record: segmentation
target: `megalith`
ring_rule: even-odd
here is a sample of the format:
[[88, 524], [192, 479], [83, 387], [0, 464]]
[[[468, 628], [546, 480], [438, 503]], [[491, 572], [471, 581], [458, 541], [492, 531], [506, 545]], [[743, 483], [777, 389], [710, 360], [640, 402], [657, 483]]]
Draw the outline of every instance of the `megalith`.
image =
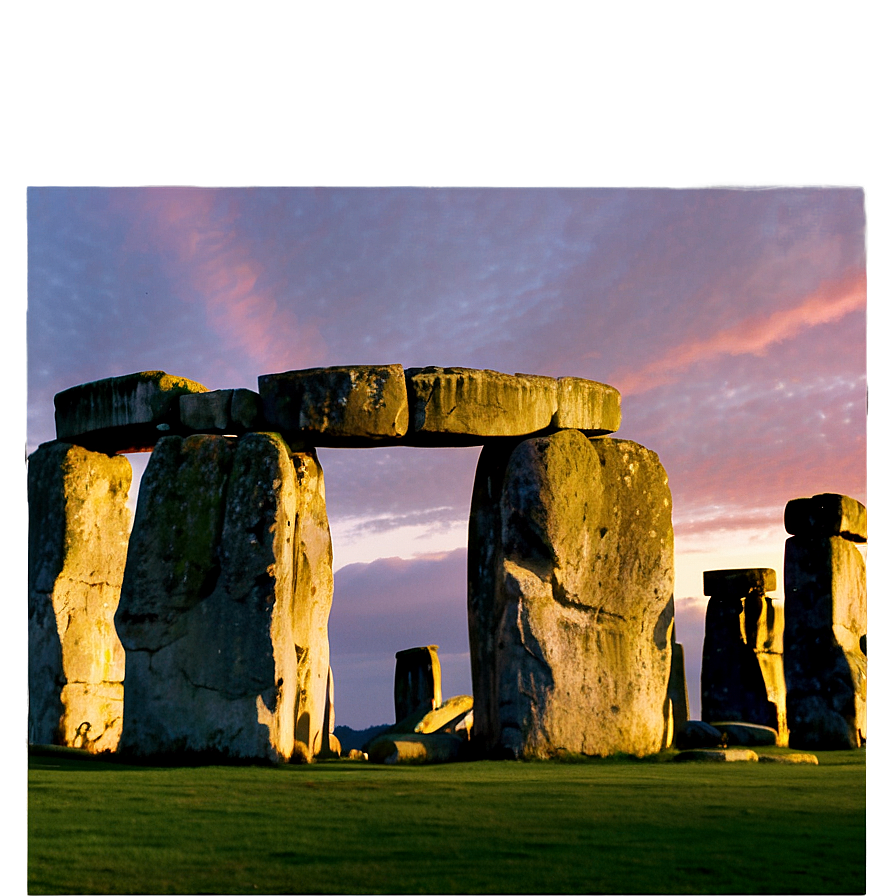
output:
[[484, 447], [475, 478], [469, 533], [468, 613], [474, 696], [473, 738], [481, 754], [544, 758], [565, 750], [603, 756], [619, 751], [641, 756], [664, 747], [671, 666], [673, 609], [673, 537], [670, 494], [666, 474], [656, 454], [634, 442], [603, 437], [591, 439], [571, 429], [514, 443], [497, 442]]
[[767, 595], [777, 587], [775, 570], [766, 568], [712, 570], [704, 572], [704, 593], [710, 597], [706, 610], [701, 675], [701, 716], [709, 725], [726, 722], [743, 722], [775, 729], [779, 746], [788, 746], [788, 734], [783, 657], [784, 613], [780, 602]]
[[397, 652], [394, 679], [394, 702], [397, 723], [422, 708], [430, 711], [440, 706], [442, 701], [441, 680], [441, 668], [438, 656], [438, 645], [430, 645], [422, 647], [411, 648]]
[[862, 746], [866, 739], [867, 658], [866, 653], [866, 587], [865, 560], [856, 545], [867, 540], [866, 509], [861, 503], [844, 495], [824, 494], [789, 501], [785, 509], [785, 528], [790, 535], [785, 544], [784, 581], [787, 605], [787, 624], [784, 635], [784, 669], [787, 686], [787, 711], [791, 746], [810, 749], [850, 749]]
[[126, 503], [133, 473], [128, 460], [59, 441], [42, 444], [28, 459], [29, 538], [28, 543], [29, 670], [29, 743], [79, 747], [94, 752], [115, 750], [120, 736], [125, 655], [114, 626], [114, 614], [118, 605], [127, 552], [131, 513]]
[[241, 758], [278, 760], [291, 758], [299, 742], [305, 757], [319, 752], [323, 732], [329, 658], [327, 622], [332, 596], [331, 550], [321, 470], [313, 451], [293, 455], [277, 433], [250, 433], [237, 439], [218, 435], [169, 436], [160, 440], [144, 473], [115, 622], [126, 652], [124, 715], [120, 751], [141, 755], [191, 752]]

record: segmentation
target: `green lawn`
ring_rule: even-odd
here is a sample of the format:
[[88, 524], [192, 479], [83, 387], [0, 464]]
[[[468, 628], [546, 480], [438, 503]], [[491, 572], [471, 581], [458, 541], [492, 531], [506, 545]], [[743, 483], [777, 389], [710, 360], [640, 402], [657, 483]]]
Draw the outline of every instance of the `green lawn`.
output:
[[141, 767], [77, 758], [59, 750], [30, 756], [28, 783], [28, 888], [30, 893], [789, 893], [865, 893], [865, 752], [819, 753], [820, 767], [761, 763], [704, 764], [627, 760], [537, 763], [483, 762], [420, 767], [382, 766], [344, 761], [277, 767]]

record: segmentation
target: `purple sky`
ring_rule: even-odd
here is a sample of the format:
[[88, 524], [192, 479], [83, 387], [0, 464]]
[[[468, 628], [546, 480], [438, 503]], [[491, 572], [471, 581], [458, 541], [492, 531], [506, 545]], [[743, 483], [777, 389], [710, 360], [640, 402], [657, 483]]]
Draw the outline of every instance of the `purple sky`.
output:
[[[679, 638], [685, 645], [692, 717], [699, 717], [699, 654], [702, 643], [702, 569], [771, 565], [782, 575], [784, 505], [792, 498], [833, 490], [866, 502], [865, 212], [861, 189], [689, 190], [619, 189], [39, 189], [28, 192], [28, 451], [54, 437], [53, 395], [75, 384], [144, 369], [163, 369], [215, 388], [256, 387], [259, 374], [323, 365], [382, 364], [461, 366], [601, 380], [621, 389], [623, 414], [619, 434], [656, 450], [670, 477], [676, 538], [676, 598]], [[330, 630], [339, 723], [359, 727], [392, 720], [394, 651], [426, 643], [440, 644], [445, 696], [468, 692], [464, 555], [467, 515], [478, 449], [321, 449], [335, 553], [335, 593]]]

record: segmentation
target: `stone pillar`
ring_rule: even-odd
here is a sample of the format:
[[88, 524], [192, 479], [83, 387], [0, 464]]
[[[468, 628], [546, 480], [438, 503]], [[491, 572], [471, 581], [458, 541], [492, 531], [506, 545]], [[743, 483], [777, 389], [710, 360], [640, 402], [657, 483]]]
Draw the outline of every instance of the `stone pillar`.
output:
[[766, 568], [705, 571], [704, 576], [704, 593], [710, 597], [706, 612], [701, 679], [701, 719], [710, 724], [718, 722], [743, 722], [773, 728], [777, 733], [777, 745], [786, 746], [788, 742], [783, 656], [784, 615], [781, 605], [766, 594], [776, 588], [776, 571]]
[[470, 522], [468, 611], [475, 705], [472, 736], [481, 753], [522, 757], [546, 757], [565, 750], [603, 756], [619, 751], [643, 756], [663, 748], [672, 647], [673, 540], [670, 493], [666, 476], [656, 454], [633, 442], [606, 438], [589, 439], [575, 430], [513, 443], [484, 447], [475, 480]]
[[866, 648], [866, 583], [864, 558], [855, 544], [867, 541], [866, 507], [845, 495], [823, 494], [788, 502], [785, 511], [785, 528], [791, 536], [785, 543], [784, 581], [787, 604], [787, 625], [784, 635], [784, 666], [787, 684], [787, 710], [793, 747], [811, 749], [850, 749], [864, 745], [867, 736], [866, 715], [867, 663]]
[[236, 439], [211, 434], [161, 439], [143, 477], [116, 622], [128, 658], [121, 751], [142, 755], [189, 752], [274, 760], [289, 759], [297, 748], [308, 758], [321, 743], [329, 661], [326, 626], [332, 595], [331, 555], [320, 468], [313, 453], [293, 456], [277, 433], [252, 433]]
[[665, 710], [667, 731], [664, 736], [664, 748], [672, 746], [678, 736], [684, 729], [690, 717], [689, 698], [687, 688], [683, 645], [675, 641], [675, 630], [673, 621], [671, 663], [667, 697], [667, 705]]
[[29, 743], [79, 747], [94, 752], [115, 750], [121, 733], [125, 654], [112, 621], [118, 604], [128, 542], [131, 515], [126, 503], [133, 473], [129, 461], [58, 441], [43, 444], [28, 459], [29, 545]]
[[396, 718], [396, 724], [423, 707], [431, 710], [439, 707], [442, 703], [440, 662], [437, 653], [439, 645], [429, 645], [396, 652], [394, 695]]

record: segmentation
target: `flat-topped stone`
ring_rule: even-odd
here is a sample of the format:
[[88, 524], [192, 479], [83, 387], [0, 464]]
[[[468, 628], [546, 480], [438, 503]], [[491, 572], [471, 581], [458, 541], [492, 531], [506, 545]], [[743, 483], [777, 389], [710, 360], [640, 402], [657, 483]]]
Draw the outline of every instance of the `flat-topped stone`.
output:
[[179, 424], [178, 399], [185, 394], [206, 392], [206, 387], [197, 382], [160, 371], [144, 371], [82, 384], [58, 393], [54, 398], [57, 438], [110, 454], [151, 450], [161, 436], [170, 434], [171, 426]]
[[726, 744], [745, 747], [760, 746], [775, 746], [778, 741], [778, 731], [772, 727], [740, 721], [710, 721], [710, 725], [726, 736]]
[[819, 763], [816, 755], [810, 753], [796, 752], [798, 753], [776, 754], [759, 754], [759, 761], [786, 764], [804, 764], [817, 766]]
[[841, 494], [825, 493], [808, 498], [800, 498], [789, 501], [785, 508], [784, 521], [785, 529], [789, 534], [822, 538], [839, 536], [852, 541], [867, 542], [867, 515], [865, 506], [853, 498]]
[[259, 394], [249, 389], [226, 389], [181, 395], [179, 399], [179, 410], [180, 428], [183, 434], [204, 433], [241, 435], [255, 429], [260, 425], [261, 415], [261, 402]]
[[315, 445], [338, 447], [359, 447], [401, 439], [408, 432], [408, 401], [403, 368], [399, 364], [380, 366], [351, 366], [315, 368], [259, 376], [258, 380], [264, 418], [268, 427], [284, 434], [287, 438], [305, 440]]
[[749, 592], [759, 591], [764, 592], [775, 591], [777, 587], [775, 570], [768, 568], [746, 568], [738, 569], [707, 570], [703, 572], [704, 594], [708, 596], [718, 596], [745, 597]]
[[415, 441], [424, 441], [435, 436], [441, 443], [444, 436], [466, 437], [472, 445], [485, 438], [521, 436], [548, 429], [557, 407], [558, 381], [550, 377], [506, 374], [497, 371], [456, 367], [409, 368], [406, 373], [412, 437]]
[[578, 429], [590, 436], [594, 436], [616, 432], [621, 424], [621, 414], [620, 393], [613, 387], [603, 383], [576, 377], [562, 377], [558, 379], [557, 408], [550, 423], [553, 429]]

